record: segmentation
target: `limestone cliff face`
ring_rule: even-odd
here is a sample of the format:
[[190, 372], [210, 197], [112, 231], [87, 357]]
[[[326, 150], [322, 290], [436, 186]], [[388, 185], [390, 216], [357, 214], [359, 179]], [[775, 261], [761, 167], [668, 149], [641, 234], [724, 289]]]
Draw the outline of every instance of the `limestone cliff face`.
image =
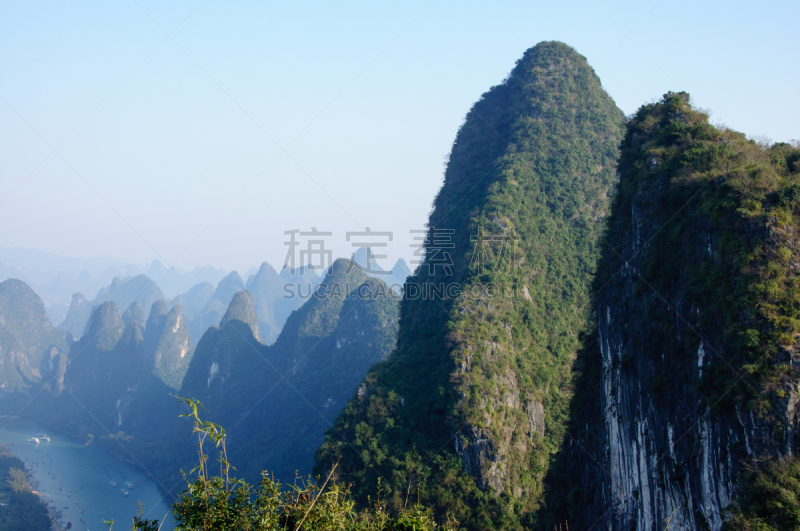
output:
[[188, 320], [184, 317], [182, 306], [174, 306], [167, 312], [168, 305], [164, 300], [153, 302], [143, 334], [142, 353], [154, 374], [166, 384], [175, 390], [179, 389], [193, 354], [193, 344], [190, 336]]
[[163, 327], [165, 318], [168, 313], [168, 308], [166, 302], [163, 300], [157, 300], [152, 303], [145, 327], [143, 328], [146, 330], [150, 329], [155, 333]]
[[[578, 385], [600, 387], [581, 407], [567, 451], [572, 484], [582, 484], [584, 498], [575, 503], [576, 520], [569, 527], [596, 524], [605, 529], [722, 529], [726, 508], [735, 503], [742, 488], [741, 467], [759, 467], [766, 460], [794, 454], [798, 447], [798, 353], [789, 319], [795, 318], [790, 300], [798, 276], [797, 208], [782, 199], [798, 179], [790, 164], [769, 162], [787, 158], [777, 147], [772, 153], [744, 140], [741, 135], [712, 128], [704, 115], [689, 107], [687, 94], [669, 94], [659, 103], [642, 108], [629, 125], [620, 163], [621, 180], [609, 227], [609, 246], [598, 279], [596, 364]], [[752, 191], [757, 190], [758, 205], [752, 202]], [[741, 165], [750, 165], [747, 172], [738, 172]], [[769, 185], [758, 183], [769, 175]]]
[[284, 294], [283, 287], [284, 281], [276, 271], [268, 263], [263, 262], [257, 272], [247, 283], [247, 291], [251, 293], [258, 318], [260, 332], [263, 336], [263, 341], [268, 344], [274, 343], [285, 321], [277, 321], [275, 317], [275, 307], [277, 302], [281, 300]]
[[179, 389], [191, 361], [193, 353], [193, 345], [190, 337], [188, 323], [183, 315], [181, 306], [174, 306], [164, 318], [164, 321], [158, 332], [152, 357], [154, 372], [162, 381], [175, 390]]

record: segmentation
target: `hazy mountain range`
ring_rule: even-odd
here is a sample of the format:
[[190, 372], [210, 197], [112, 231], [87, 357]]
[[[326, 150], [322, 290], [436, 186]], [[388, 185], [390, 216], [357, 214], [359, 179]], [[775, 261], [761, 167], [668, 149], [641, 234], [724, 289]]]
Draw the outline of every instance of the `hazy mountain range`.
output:
[[[506, 79], [480, 96], [457, 133], [430, 219], [424, 258], [399, 298], [391, 286], [411, 273], [402, 261], [387, 275], [367, 276], [368, 249], [336, 262], [320, 276], [308, 271], [278, 271], [265, 262], [243, 276], [233, 270], [179, 289], [135, 269], [107, 279], [91, 299], [76, 293], [62, 324], [54, 328], [36, 291], [17, 278], [0, 282], [0, 413], [24, 414], [140, 463], [166, 484], [175, 485], [196, 460], [190, 428], [172, 394], [197, 398], [209, 409], [202, 415], [226, 428], [229, 458], [241, 477], [255, 482], [263, 469], [290, 480], [294, 472], [332, 478], [351, 487], [357, 505], [374, 507], [378, 495], [389, 512], [401, 512], [413, 498], [430, 508], [437, 520], [472, 530], [575, 529], [798, 529], [800, 518], [800, 145], [757, 143], [740, 133], [712, 125], [685, 92], [669, 92], [625, 118], [584, 57], [562, 42], [543, 42], [526, 51]], [[311, 298], [283, 298], [285, 284], [301, 282], [315, 289]], [[31, 264], [30, 278], [46, 285], [67, 268], [47, 276]], [[445, 253], [435, 227], [449, 227]], [[104, 272], [125, 266], [100, 262]]]

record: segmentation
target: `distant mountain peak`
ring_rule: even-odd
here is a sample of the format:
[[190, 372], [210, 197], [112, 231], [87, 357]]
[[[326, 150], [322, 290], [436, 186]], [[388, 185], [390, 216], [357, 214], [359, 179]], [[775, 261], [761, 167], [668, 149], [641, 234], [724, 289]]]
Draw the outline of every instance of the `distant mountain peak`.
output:
[[82, 293], [78, 292], [73, 294], [71, 303], [66, 317], [63, 323], [59, 324], [59, 328], [66, 331], [77, 341], [82, 337], [92, 312], [92, 306]]
[[84, 338], [92, 343], [99, 349], [109, 351], [113, 350], [123, 334], [125, 327], [117, 306], [113, 301], [108, 301], [103, 303], [94, 310], [92, 314], [88, 330]]
[[140, 300], [137, 299], [126, 309], [122, 316], [122, 319], [126, 326], [132, 321], [136, 323], [140, 329], [144, 327], [146, 322], [142, 304]]
[[224, 328], [230, 321], [237, 320], [243, 322], [249, 326], [255, 338], [260, 341], [260, 336], [257, 317], [254, 302], [250, 292], [246, 291], [239, 291], [233, 295], [231, 302], [220, 323], [220, 329]]
[[164, 317], [168, 314], [168, 307], [166, 301], [162, 300], [158, 300], [152, 303], [146, 326], [147, 331], [151, 329], [158, 330], [160, 327]]

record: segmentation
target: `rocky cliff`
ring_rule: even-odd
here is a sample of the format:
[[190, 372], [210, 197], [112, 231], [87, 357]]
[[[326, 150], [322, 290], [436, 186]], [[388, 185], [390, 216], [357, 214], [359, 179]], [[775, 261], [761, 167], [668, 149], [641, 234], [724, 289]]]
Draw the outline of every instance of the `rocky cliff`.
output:
[[157, 327], [145, 329], [145, 345], [151, 349], [145, 353], [151, 361], [153, 372], [166, 384], [174, 390], [180, 389], [183, 379], [190, 364], [194, 351], [193, 344], [189, 332], [189, 323], [183, 315], [182, 306], [175, 306], [165, 315], [159, 319]]
[[709, 125], [707, 116], [691, 107], [686, 93], [670, 93], [657, 103], [644, 106], [629, 122], [619, 164], [620, 182], [609, 222], [608, 243], [596, 283], [596, 347], [587, 349], [578, 386], [588, 391], [573, 403], [574, 420], [566, 451], [572, 494], [570, 528], [593, 526], [608, 529], [721, 529], [748, 485], [744, 472], [793, 455], [798, 447], [798, 364], [800, 243], [797, 236], [800, 225], [800, 150], [783, 143], [768, 147], [747, 140], [743, 135]]

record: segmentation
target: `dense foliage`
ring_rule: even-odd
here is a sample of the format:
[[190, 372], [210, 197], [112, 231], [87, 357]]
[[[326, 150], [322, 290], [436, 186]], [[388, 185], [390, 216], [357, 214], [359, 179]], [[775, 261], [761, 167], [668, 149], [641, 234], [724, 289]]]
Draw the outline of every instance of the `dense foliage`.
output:
[[[679, 294], [700, 310], [690, 324], [719, 341], [712, 348], [720, 353], [703, 373], [700, 388], [714, 409], [746, 405], [765, 415], [772, 415], [769, 400], [786, 398], [785, 384], [794, 373], [787, 362], [800, 334], [800, 286], [798, 279], [800, 212], [800, 149], [788, 144], [762, 145], [736, 132], [710, 125], [706, 114], [691, 107], [687, 93], [669, 93], [659, 102], [643, 106], [630, 120], [618, 168], [623, 177], [609, 226], [609, 246], [622, 249], [622, 238], [636, 237], [630, 214], [634, 196], [650, 198], [640, 216], [662, 229], [632, 258], [607, 252], [597, 283], [612, 279], [624, 259], [641, 271], [636, 290], [645, 293]], [[660, 349], [650, 349], [653, 356], [669, 351], [661, 379], [650, 383], [654, 391], [670, 388], [671, 381], [685, 379], [693, 363], [684, 356], [696, 353], [700, 339], [697, 334], [678, 334], [667, 306], [654, 303], [650, 321], [665, 323], [649, 337]], [[706, 234], [705, 243], [692, 236]]]
[[[576, 523], [610, 512], [600, 493], [607, 494], [608, 421], [601, 421], [615, 399], [624, 404], [650, 404], [654, 411], [633, 419], [619, 419], [620, 426], [647, 426], [647, 434], [624, 434], [628, 441], [647, 449], [641, 461], [657, 455], [655, 463], [665, 471], [655, 496], [709, 473], [718, 482], [726, 469], [735, 472], [755, 457], [768, 463], [796, 443], [785, 440], [785, 418], [779, 411], [791, 406], [790, 398], [798, 376], [790, 360], [796, 359], [800, 320], [799, 248], [800, 150], [790, 144], [761, 144], [727, 128], [711, 126], [705, 113], [692, 107], [687, 93], [668, 93], [658, 102], [645, 105], [629, 118], [618, 165], [620, 182], [615, 191], [603, 254], [593, 288], [597, 295], [596, 322], [605, 335], [587, 333], [586, 347], [574, 369], [578, 392], [572, 399], [570, 432], [578, 437], [550, 478], [553, 486], [551, 508], [558, 518]], [[695, 432], [699, 417], [732, 435], [723, 451], [729, 463], [710, 466], [700, 460], [712, 452], [697, 445], [709, 432]], [[737, 487], [747, 492], [749, 482], [760, 475], [746, 474]], [[610, 362], [604, 366], [598, 339], [603, 341]], [[705, 495], [695, 486], [686, 489], [686, 497]], [[695, 508], [693, 517], [700, 522], [710, 521]], [[684, 501], [677, 501], [685, 515], [693, 513]], [[588, 506], [597, 508], [594, 514], [586, 513]], [[638, 507], [626, 507], [632, 515]]]
[[[199, 402], [189, 399], [181, 399], [191, 408], [187, 416], [193, 420], [197, 443], [199, 462], [194, 480], [188, 480], [188, 485], [173, 506], [178, 531], [250, 530], [255, 531], [328, 531], [334, 529], [350, 531], [418, 531], [455, 530], [453, 525], [441, 527], [436, 524], [430, 511], [419, 505], [413, 504], [394, 515], [389, 514], [378, 490], [376, 500], [367, 509], [357, 509], [348, 489], [332, 480], [331, 475], [320, 485], [313, 481], [295, 481], [295, 485], [283, 485], [264, 472], [258, 485], [254, 486], [243, 480], [231, 477], [232, 469], [227, 456], [225, 431], [220, 426], [201, 419], [198, 412]], [[133, 526], [134, 531], [157, 531], [160, 522], [135, 516]], [[219, 456], [219, 474], [214, 475], [209, 472], [209, 456], [204, 445], [212, 443]]]
[[29, 286], [20, 280], [9, 279], [0, 283], [0, 386], [5, 392], [24, 391], [48, 376], [47, 369], [52, 357], [56, 364], [59, 353], [67, 352], [65, 333], [52, 327], [42, 301]]
[[40, 500], [38, 496], [31, 491], [31, 487], [28, 481], [24, 463], [5, 446], [0, 446], [0, 531], [50, 531], [51, 525], [46, 504]]
[[338, 461], [337, 475], [354, 484], [354, 493], [363, 503], [380, 481], [390, 507], [400, 509], [414, 492], [444, 520], [451, 517], [472, 528], [516, 529], [534, 523], [536, 510], [541, 506], [544, 476], [563, 438], [571, 387], [570, 370], [580, 343], [579, 332], [588, 326], [590, 288], [599, 252], [598, 242], [612, 184], [623, 117], [583, 57], [564, 44], [551, 42], [529, 49], [504, 83], [488, 91], [469, 113], [454, 143], [442, 187], [430, 218], [425, 261], [408, 282], [428, 290], [442, 285], [459, 287], [462, 293], [415, 299], [407, 295], [401, 306], [401, 324], [397, 347], [390, 360], [371, 369], [358, 395], [348, 404], [318, 452], [315, 473], [324, 477]]
[[800, 461], [795, 458], [783, 458], [768, 463], [762, 468], [758, 470], [751, 468], [745, 473], [741, 495], [736, 505], [731, 508], [725, 527], [726, 531], [793, 531], [800, 530]]

